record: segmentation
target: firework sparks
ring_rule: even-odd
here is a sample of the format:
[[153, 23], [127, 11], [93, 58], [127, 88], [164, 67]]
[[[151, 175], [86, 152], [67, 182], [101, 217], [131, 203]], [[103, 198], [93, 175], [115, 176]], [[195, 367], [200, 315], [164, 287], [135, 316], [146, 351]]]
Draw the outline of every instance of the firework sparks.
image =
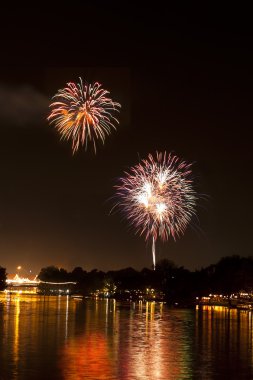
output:
[[60, 134], [62, 139], [72, 139], [72, 147], [73, 153], [77, 151], [80, 145], [85, 145], [87, 150], [88, 141], [92, 142], [96, 153], [96, 140], [100, 140], [104, 143], [106, 135], [110, 134], [112, 129], [116, 129], [118, 122], [115, 116], [115, 112], [119, 112], [120, 104], [112, 101], [108, 96], [109, 92], [103, 89], [99, 83], [89, 84], [83, 81], [79, 78], [80, 82], [76, 84], [71, 82], [67, 83], [67, 87], [60, 89], [53, 99], [57, 99], [50, 106], [51, 112], [48, 118], [50, 123], [54, 123], [56, 128]]
[[126, 172], [124, 177], [120, 178], [119, 184], [116, 187], [119, 200], [117, 204], [124, 212], [127, 218], [140, 235], [144, 235], [146, 240], [152, 239], [152, 244], [153, 264], [155, 269], [155, 242], [159, 236], [164, 242], [171, 236], [174, 240], [184, 234], [186, 228], [195, 212], [196, 201], [197, 197], [192, 185], [191, 172], [191, 165], [181, 160], [175, 155], [163, 153], [157, 153], [156, 158], [150, 154], [146, 160], [142, 160], [139, 164], [131, 168], [130, 172]]

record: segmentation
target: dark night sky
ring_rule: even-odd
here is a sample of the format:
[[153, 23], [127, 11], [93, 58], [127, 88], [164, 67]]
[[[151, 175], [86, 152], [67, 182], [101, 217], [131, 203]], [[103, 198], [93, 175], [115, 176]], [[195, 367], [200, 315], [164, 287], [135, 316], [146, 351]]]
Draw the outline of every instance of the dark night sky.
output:
[[[108, 215], [113, 204], [110, 200], [114, 193], [113, 187], [123, 171], [151, 152], [162, 150], [172, 151], [189, 161], [194, 161], [197, 190], [209, 197], [199, 202], [197, 226], [188, 229], [184, 237], [176, 242], [157, 243], [158, 259], [166, 257], [192, 270], [215, 262], [222, 256], [236, 254], [247, 256], [252, 254], [251, 232], [252, 228], [252, 87], [253, 73], [252, 30], [247, 9], [199, 9], [186, 8], [165, 10], [157, 5], [152, 8], [120, 7], [109, 1], [103, 6], [96, 0], [83, 7], [78, 1], [69, 8], [47, 9], [33, 9], [23, 6], [22, 18], [18, 9], [7, 18], [2, 33], [2, 66], [0, 74], [0, 171], [1, 175], [0, 198], [0, 264], [12, 273], [18, 264], [29, 270], [37, 271], [43, 266], [52, 264], [70, 269], [76, 266], [106, 270], [131, 266], [138, 269], [144, 266], [151, 266], [151, 248], [131, 230], [119, 214]], [[105, 146], [99, 146], [96, 154], [82, 149], [72, 157], [70, 143], [60, 141], [56, 132], [46, 121], [51, 96], [68, 81], [77, 80], [79, 76], [91, 81], [99, 81], [110, 91], [113, 99], [121, 103], [120, 126], [106, 141]]]

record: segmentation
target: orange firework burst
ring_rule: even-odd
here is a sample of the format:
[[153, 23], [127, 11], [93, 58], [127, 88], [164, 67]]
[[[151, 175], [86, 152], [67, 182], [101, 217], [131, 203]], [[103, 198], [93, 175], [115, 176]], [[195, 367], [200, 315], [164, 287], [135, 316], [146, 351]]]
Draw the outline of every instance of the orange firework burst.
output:
[[100, 140], [104, 143], [105, 137], [110, 134], [111, 130], [116, 128], [118, 121], [114, 115], [121, 108], [120, 104], [112, 101], [108, 96], [109, 92], [101, 88], [101, 84], [97, 83], [92, 84], [84, 83], [80, 77], [80, 82], [76, 84], [71, 82], [67, 83], [67, 87], [60, 89], [53, 98], [58, 100], [50, 104], [51, 110], [48, 120], [53, 123], [63, 139], [67, 140], [72, 139], [72, 147], [73, 153], [77, 151], [80, 145], [85, 145], [87, 150], [88, 141], [93, 142], [94, 149], [96, 152], [96, 140]]

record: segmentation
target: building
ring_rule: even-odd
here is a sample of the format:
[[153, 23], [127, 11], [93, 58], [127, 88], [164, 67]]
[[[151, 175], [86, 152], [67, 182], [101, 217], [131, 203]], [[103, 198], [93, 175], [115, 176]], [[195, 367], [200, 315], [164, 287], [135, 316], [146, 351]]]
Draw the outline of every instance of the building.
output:
[[38, 286], [40, 282], [36, 275], [30, 275], [25, 277], [21, 277], [17, 274], [8, 274], [7, 277], [6, 284], [7, 282], [7, 287], [6, 291], [12, 293], [36, 294], [38, 289]]
[[76, 283], [74, 282], [47, 282], [39, 280], [37, 275], [31, 275], [24, 277], [22, 277], [17, 274], [8, 274], [6, 282], [7, 284], [6, 292], [9, 293], [32, 294], [48, 294], [46, 295], [70, 294], [72, 293], [73, 287]]

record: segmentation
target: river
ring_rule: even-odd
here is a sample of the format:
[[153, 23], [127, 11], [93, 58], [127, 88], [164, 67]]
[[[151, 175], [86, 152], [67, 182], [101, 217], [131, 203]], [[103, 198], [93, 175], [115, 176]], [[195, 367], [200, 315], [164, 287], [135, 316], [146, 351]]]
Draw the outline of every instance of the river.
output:
[[66, 296], [53, 297], [13, 295], [11, 297], [2, 295], [0, 299], [0, 380], [60, 379], [75, 380], [87, 379], [98, 380], [103, 379], [108, 380], [121, 379], [132, 380], [223, 379], [253, 379], [253, 355], [252, 312], [225, 308], [204, 306], [196, 309], [171, 309], [164, 304], [148, 302], [124, 303], [111, 300], [79, 300]]

